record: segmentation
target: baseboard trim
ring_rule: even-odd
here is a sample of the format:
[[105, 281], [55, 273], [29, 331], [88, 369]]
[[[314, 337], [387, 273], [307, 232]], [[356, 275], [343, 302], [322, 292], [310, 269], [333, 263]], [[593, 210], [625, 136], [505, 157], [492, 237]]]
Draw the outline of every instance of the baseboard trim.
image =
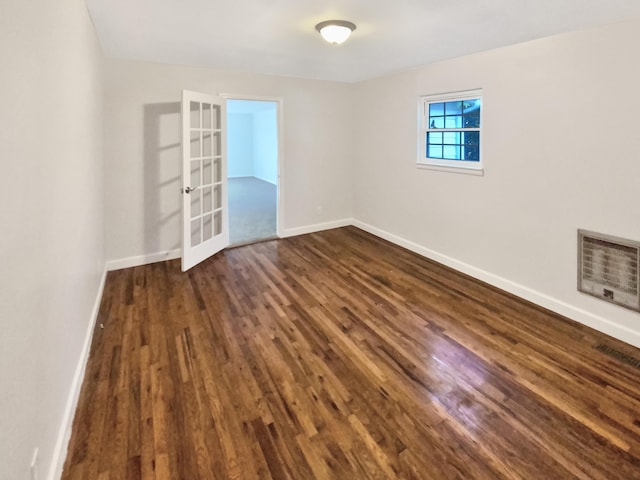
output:
[[354, 220], [350, 218], [343, 219], [329, 222], [316, 224], [300, 227], [288, 229], [284, 229], [283, 235], [280, 236], [283, 238], [306, 234], [347, 226], [354, 224]]
[[640, 348], [640, 332], [632, 330], [624, 326], [522, 285], [455, 259], [368, 224], [354, 219], [353, 225], [367, 232], [396, 244], [422, 256], [428, 258], [494, 286], [592, 328], [622, 341]]
[[84, 342], [73, 378], [69, 395], [63, 416], [56, 443], [54, 449], [50, 469], [46, 480], [57, 480], [61, 478], [67, 451], [68, 444], [71, 436], [74, 417], [78, 402], [88, 360], [95, 326], [98, 316], [106, 280], [107, 270], [105, 269], [102, 274], [95, 301], [92, 309]]
[[171, 260], [182, 257], [182, 250], [180, 249], [166, 251], [143, 255], [129, 257], [121, 259], [110, 260], [106, 262], [106, 267], [107, 271], [119, 270], [120, 269], [138, 266], [159, 262], [167, 260]]

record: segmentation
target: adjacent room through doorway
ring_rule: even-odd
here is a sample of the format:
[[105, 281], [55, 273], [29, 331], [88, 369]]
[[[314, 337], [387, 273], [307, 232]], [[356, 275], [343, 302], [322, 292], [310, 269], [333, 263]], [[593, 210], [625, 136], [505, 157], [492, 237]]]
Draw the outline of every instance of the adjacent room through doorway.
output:
[[278, 103], [273, 101], [227, 99], [227, 143], [228, 177], [229, 235], [231, 246], [277, 237], [278, 183], [278, 117], [277, 113]]

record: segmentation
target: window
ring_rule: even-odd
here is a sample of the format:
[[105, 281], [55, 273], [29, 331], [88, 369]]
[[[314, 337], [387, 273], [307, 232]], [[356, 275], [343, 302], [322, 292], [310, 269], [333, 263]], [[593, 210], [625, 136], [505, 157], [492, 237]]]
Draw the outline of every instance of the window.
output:
[[482, 99], [481, 90], [470, 91], [420, 97], [420, 106], [419, 158], [417, 163], [421, 165], [469, 169], [482, 172], [481, 145], [481, 121]]

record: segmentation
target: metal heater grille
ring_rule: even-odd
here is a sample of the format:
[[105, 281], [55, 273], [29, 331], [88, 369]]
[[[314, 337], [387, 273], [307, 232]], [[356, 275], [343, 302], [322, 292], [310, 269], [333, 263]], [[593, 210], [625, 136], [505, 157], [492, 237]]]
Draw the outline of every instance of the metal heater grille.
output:
[[578, 230], [578, 290], [616, 304], [635, 310], [640, 311], [639, 273], [640, 269], [640, 242], [633, 241], [583, 230]]

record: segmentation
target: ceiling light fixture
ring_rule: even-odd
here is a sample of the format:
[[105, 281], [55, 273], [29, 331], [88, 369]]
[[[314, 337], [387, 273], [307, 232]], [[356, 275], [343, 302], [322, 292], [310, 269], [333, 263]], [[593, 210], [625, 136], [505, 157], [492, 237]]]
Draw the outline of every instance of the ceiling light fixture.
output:
[[356, 25], [351, 22], [340, 20], [330, 20], [328, 21], [324, 21], [316, 25], [316, 29], [327, 42], [337, 45], [342, 43], [348, 39], [352, 32], [356, 29]]

